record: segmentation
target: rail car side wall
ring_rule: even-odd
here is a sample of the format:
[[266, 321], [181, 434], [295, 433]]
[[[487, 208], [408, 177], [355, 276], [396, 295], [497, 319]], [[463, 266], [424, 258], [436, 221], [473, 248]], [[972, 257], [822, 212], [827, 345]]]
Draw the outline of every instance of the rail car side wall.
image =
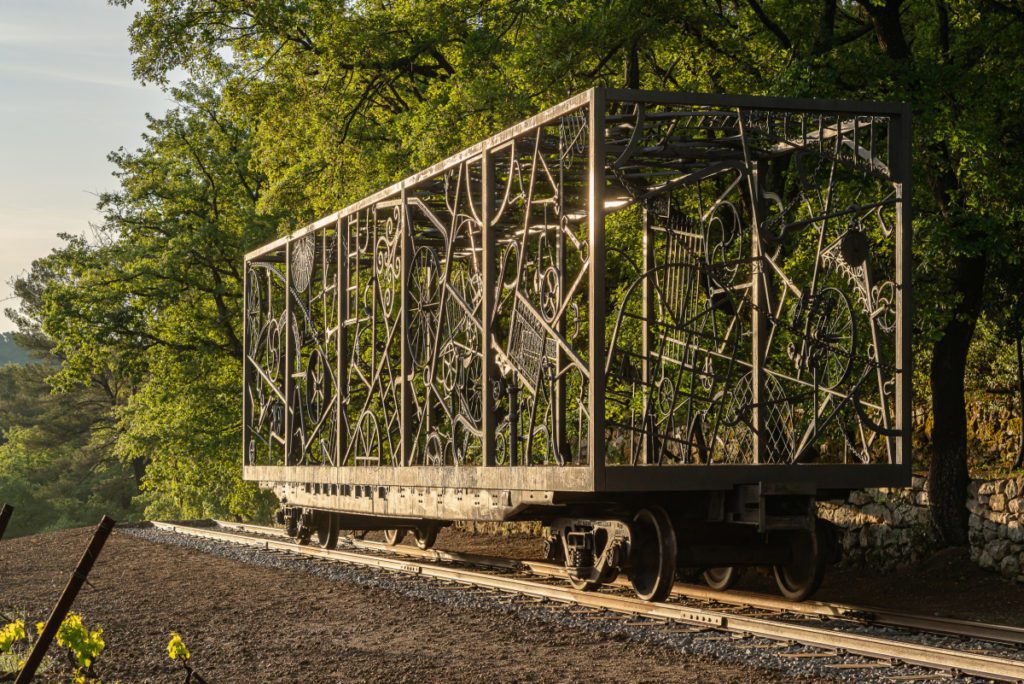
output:
[[910, 345], [910, 121], [906, 106], [594, 89], [580, 95], [246, 257], [243, 458], [245, 479], [338, 488], [346, 485], [508, 491], [570, 492], [719, 489], [756, 482], [799, 483], [821, 490], [904, 484], [910, 480]]

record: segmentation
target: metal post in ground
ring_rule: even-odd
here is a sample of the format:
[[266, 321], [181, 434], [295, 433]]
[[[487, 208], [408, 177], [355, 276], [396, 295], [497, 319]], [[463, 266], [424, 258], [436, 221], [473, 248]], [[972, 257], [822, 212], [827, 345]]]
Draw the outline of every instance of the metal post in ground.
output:
[[0, 538], [1, 540], [13, 511], [13, 507], [5, 503], [0, 510]]
[[116, 521], [107, 516], [103, 516], [86, 550], [68, 581], [66, 587], [46, 622], [44, 627], [16, 680], [16, 684], [28, 684], [32, 679], [45, 654], [92, 568]]

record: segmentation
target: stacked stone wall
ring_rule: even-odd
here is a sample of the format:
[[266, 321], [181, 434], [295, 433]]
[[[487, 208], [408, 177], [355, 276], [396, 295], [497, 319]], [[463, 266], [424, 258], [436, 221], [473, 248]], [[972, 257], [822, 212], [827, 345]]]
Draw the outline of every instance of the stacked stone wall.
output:
[[[855, 491], [842, 503], [821, 502], [818, 506], [819, 516], [838, 526], [843, 550], [843, 564], [849, 566], [870, 566], [884, 571], [915, 563], [937, 548], [938, 544], [932, 525], [925, 477], [914, 476], [910, 487], [903, 489], [871, 489]], [[1008, 579], [1024, 583], [1024, 476], [1016, 478], [971, 481], [968, 494], [970, 557], [981, 567], [995, 571]]]
[[1024, 476], [1018, 478], [978, 481], [972, 481], [969, 490], [968, 508], [970, 512], [969, 527], [969, 536], [971, 547], [971, 558], [983, 568], [995, 570], [1007, 578], [1024, 583]]
[[867, 566], [887, 570], [919, 561], [935, 547], [936, 539], [932, 531], [925, 478], [914, 476], [910, 487], [903, 489], [869, 489], [852, 491], [844, 503], [818, 503], [818, 516], [838, 526], [843, 553], [843, 564], [850, 566]]

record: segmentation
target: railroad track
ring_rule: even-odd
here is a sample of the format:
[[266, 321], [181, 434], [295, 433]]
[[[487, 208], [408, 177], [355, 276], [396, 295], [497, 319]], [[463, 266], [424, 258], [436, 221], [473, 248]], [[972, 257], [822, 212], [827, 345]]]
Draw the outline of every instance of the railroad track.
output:
[[[657, 621], [725, 631], [820, 649], [823, 657], [840, 653], [855, 654], [881, 662], [881, 666], [903, 663], [951, 674], [965, 674], [996, 681], [1024, 682], [1024, 660], [986, 653], [972, 652], [879, 636], [795, 623], [786, 616], [826, 619], [830, 628], [840, 621], [863, 622], [937, 634], [961, 636], [1020, 647], [1024, 642], [1024, 629], [820, 602], [796, 604], [760, 595], [716, 592], [680, 584], [673, 589], [673, 600], [663, 603], [651, 603], [611, 592], [581, 592], [549, 580], [564, 577], [564, 569], [553, 564], [460, 553], [391, 546], [368, 541], [348, 540], [354, 550], [328, 550], [313, 546], [298, 546], [278, 528], [220, 522], [206, 527], [155, 522], [153, 527], [180, 534], [411, 574], [434, 579]], [[693, 606], [693, 600], [716, 603], [716, 607]], [[737, 612], [736, 608], [763, 611], [755, 616]], [[465, 566], [502, 571], [506, 574], [469, 569]]]
[[[704, 602], [831, 619], [855, 620], [867, 624], [908, 629], [943, 635], [972, 638], [1017, 646], [1024, 646], [1024, 628], [934, 616], [920, 615], [876, 607], [869, 607], [830, 602], [808, 601], [797, 603], [765, 595], [736, 591], [722, 592], [677, 582], [671, 595]], [[392, 546], [378, 542], [347, 538], [345, 543], [353, 547], [397, 555], [490, 568], [524, 572], [540, 576], [565, 579], [564, 566], [540, 561], [525, 561], [485, 555], [434, 550], [423, 550], [409, 546]], [[233, 529], [248, 533], [267, 535], [288, 539], [284, 531], [279, 528], [219, 521], [213, 521], [218, 528], [228, 530]], [[628, 588], [628, 581], [620, 577], [614, 584]]]

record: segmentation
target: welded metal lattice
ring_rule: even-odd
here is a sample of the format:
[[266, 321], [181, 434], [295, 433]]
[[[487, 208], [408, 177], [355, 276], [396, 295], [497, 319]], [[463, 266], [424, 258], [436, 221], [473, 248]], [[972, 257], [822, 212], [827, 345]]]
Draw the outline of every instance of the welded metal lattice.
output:
[[416, 466], [589, 466], [674, 465], [903, 462], [906, 340], [903, 324], [907, 274], [905, 112], [889, 107], [592, 90], [254, 254], [247, 258], [245, 431], [246, 465]]

